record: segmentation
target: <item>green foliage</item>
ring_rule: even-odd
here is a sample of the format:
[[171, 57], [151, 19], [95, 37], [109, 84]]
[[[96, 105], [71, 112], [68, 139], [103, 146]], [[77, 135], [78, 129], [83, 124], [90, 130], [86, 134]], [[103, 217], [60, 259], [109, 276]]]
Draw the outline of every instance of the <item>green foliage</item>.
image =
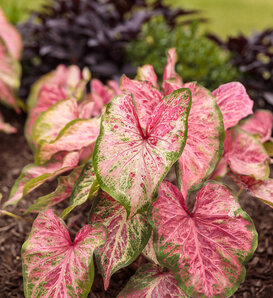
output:
[[41, 9], [42, 5], [46, 3], [48, 4], [49, 1], [43, 0], [0, 0], [0, 6], [4, 11], [7, 17], [11, 23], [16, 24], [20, 23], [26, 20], [29, 16], [31, 11], [35, 10], [36, 11]]
[[229, 54], [221, 49], [202, 34], [199, 33], [199, 25], [196, 23], [186, 26], [178, 25], [171, 29], [162, 18], [155, 18], [144, 25], [139, 39], [130, 43], [127, 49], [128, 58], [130, 62], [137, 66], [145, 64], [152, 64], [158, 76], [162, 77], [164, 66], [166, 62], [166, 49], [176, 47], [178, 59], [176, 67], [178, 74], [182, 76], [184, 82], [193, 81], [197, 81], [209, 89], [214, 89], [224, 83], [238, 79], [238, 72], [229, 62], [230, 58]]

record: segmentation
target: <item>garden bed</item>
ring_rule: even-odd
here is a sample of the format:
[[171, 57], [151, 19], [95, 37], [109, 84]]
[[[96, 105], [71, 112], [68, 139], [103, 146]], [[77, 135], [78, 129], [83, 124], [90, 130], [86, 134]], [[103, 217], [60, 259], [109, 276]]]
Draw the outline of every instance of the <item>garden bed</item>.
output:
[[[260, 298], [272, 297], [273, 289], [273, 239], [272, 235], [273, 227], [273, 213], [271, 208], [257, 200], [251, 198], [245, 192], [240, 195], [240, 202], [244, 210], [250, 215], [254, 222], [259, 235], [259, 243], [256, 251], [251, 261], [246, 264], [246, 268], [247, 272], [245, 280], [233, 297], [262, 297]], [[31, 229], [31, 223], [26, 221], [16, 220], [6, 216], [0, 216], [0, 243], [1, 247], [0, 262], [0, 289], [1, 297], [23, 297], [23, 284], [21, 268], [21, 261], [20, 250], [22, 245]], [[24, 115], [17, 116], [13, 111], [3, 108], [3, 113], [6, 119], [18, 129], [18, 133], [14, 135], [6, 135], [0, 132], [0, 192], [3, 195], [2, 202], [7, 200], [11, 187], [25, 165], [32, 162], [32, 154], [23, 135], [23, 127], [25, 119]], [[92, 289], [88, 297], [116, 297], [120, 290], [124, 287], [128, 280], [134, 273], [137, 267], [138, 263], [145, 262], [144, 258], [140, 257], [133, 264], [126, 268], [119, 270], [111, 279], [110, 285], [107, 291], [104, 291], [102, 278], [96, 273]], [[17, 207], [9, 207], [8, 211], [18, 214], [18, 210], [23, 211], [41, 195], [49, 193], [50, 190], [54, 189], [55, 182], [44, 185], [24, 198]], [[82, 212], [75, 212], [68, 223], [73, 232], [85, 224], [88, 212], [90, 207], [86, 205], [80, 207]], [[69, 201], [67, 201], [57, 208], [64, 208]], [[27, 217], [34, 219], [34, 215]], [[80, 213], [81, 217], [75, 215]], [[83, 216], [84, 220], [80, 221]]]

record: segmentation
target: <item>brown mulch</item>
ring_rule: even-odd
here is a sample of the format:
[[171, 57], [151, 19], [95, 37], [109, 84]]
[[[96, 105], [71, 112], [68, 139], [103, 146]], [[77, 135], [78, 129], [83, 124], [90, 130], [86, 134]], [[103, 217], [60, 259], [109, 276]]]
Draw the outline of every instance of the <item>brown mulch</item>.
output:
[[[257, 200], [251, 198], [244, 192], [240, 197], [240, 202], [244, 210], [252, 217], [259, 235], [259, 242], [258, 247], [251, 261], [246, 264], [246, 270], [247, 272], [245, 280], [233, 297], [251, 298], [255, 297], [262, 298], [273, 298], [273, 210], [269, 207]], [[21, 261], [20, 250], [22, 245], [31, 229], [31, 223], [26, 221], [18, 220], [5, 216], [0, 216], [0, 297], [24, 297], [23, 292], [23, 284], [21, 268]], [[24, 115], [17, 116], [14, 112], [1, 107], [2, 112], [7, 120], [19, 129], [18, 134], [12, 135], [6, 135], [0, 132], [0, 192], [3, 195], [2, 202], [7, 200], [10, 190], [15, 180], [24, 166], [32, 161], [32, 154], [27, 144], [23, 134], [23, 124], [25, 119]], [[120, 270], [111, 278], [110, 286], [106, 292], [104, 292], [102, 278], [96, 273], [91, 293], [90, 292], [89, 297], [115, 297], [125, 285], [129, 279], [134, 273], [137, 267], [137, 262], [143, 261], [139, 259], [128, 267]], [[57, 183], [53, 182], [39, 188], [22, 200], [17, 207], [11, 207], [7, 208], [8, 211], [21, 215], [26, 208], [40, 196], [45, 194], [52, 190]], [[77, 209], [77, 213], [73, 213], [74, 217], [68, 224], [75, 234], [76, 227], [86, 224], [86, 216], [82, 221], [77, 214], [79, 214], [79, 209]], [[89, 206], [84, 206], [81, 210], [80, 214], [88, 214]], [[29, 215], [28, 218], [34, 218], [34, 215]]]

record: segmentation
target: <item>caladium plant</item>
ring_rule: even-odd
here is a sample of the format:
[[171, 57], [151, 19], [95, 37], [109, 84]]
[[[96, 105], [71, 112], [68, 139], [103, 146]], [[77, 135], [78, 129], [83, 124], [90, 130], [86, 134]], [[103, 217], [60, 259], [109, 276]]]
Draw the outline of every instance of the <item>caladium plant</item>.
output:
[[[0, 6], [0, 102], [9, 107], [11, 107], [18, 113], [20, 113], [20, 109], [18, 104], [17, 93], [20, 85], [21, 67], [19, 62], [21, 54], [22, 46], [22, 42], [20, 34], [17, 31], [9, 22], [5, 16]], [[16, 129], [4, 122], [2, 115], [0, 113], [0, 131], [8, 133], [15, 133]]]
[[[31, 233], [22, 250], [25, 290], [26, 297], [86, 297], [93, 281], [92, 256], [94, 252], [98, 269], [104, 280], [104, 288], [108, 288], [111, 277], [118, 270], [129, 265], [142, 253], [150, 263], [141, 266], [117, 297], [227, 297], [234, 293], [245, 276], [245, 264], [251, 257], [257, 245], [257, 233], [249, 216], [242, 210], [236, 197], [228, 187], [212, 180], [229, 173], [239, 186], [272, 207], [272, 180], [269, 174], [272, 115], [266, 111], [260, 111], [246, 119], [252, 112], [253, 104], [242, 84], [234, 82], [223, 85], [212, 92], [194, 82], [185, 82], [175, 73], [176, 49], [169, 49], [161, 89], [153, 68], [150, 64], [139, 68], [137, 78], [133, 80], [123, 76], [119, 85], [111, 80], [106, 86], [97, 80], [91, 80], [91, 92], [87, 95], [84, 88], [88, 76], [77, 69], [60, 66], [57, 70], [41, 80], [33, 89], [29, 102], [30, 112], [26, 128], [26, 135], [35, 155], [34, 163], [25, 168], [15, 184], [6, 205], [15, 204], [25, 195], [44, 182], [70, 170], [68, 175], [59, 177], [57, 189], [53, 193], [40, 198], [26, 212], [39, 212]], [[92, 203], [87, 225], [80, 230], [72, 244], [63, 221], [71, 211], [76, 212], [78, 205]], [[50, 208], [70, 196], [70, 202], [58, 218]], [[174, 164], [176, 168], [178, 188], [164, 179]], [[261, 121], [263, 117], [268, 120], [264, 126]], [[189, 206], [194, 206], [192, 212]]]

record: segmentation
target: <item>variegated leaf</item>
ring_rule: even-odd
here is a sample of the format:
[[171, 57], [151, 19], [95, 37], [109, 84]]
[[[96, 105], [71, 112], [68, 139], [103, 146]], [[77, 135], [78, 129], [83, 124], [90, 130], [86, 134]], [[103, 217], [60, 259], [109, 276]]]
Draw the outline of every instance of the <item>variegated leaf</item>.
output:
[[144, 81], [148, 81], [154, 86], [159, 89], [157, 81], [157, 76], [152, 65], [145, 65], [143, 66], [138, 68], [137, 72], [137, 76], [136, 79], [139, 80]]
[[142, 129], [131, 95], [122, 95], [115, 98], [109, 103], [106, 111], [102, 118], [100, 136], [99, 134], [94, 151], [94, 167], [97, 178], [101, 188], [122, 204], [126, 208], [127, 212], [130, 217], [143, 210], [150, 204], [157, 193], [157, 189], [160, 182], [166, 175], [172, 165], [180, 156], [185, 144], [187, 133], [187, 120], [191, 102], [190, 89], [179, 89], [163, 99], [155, 108], [148, 121], [146, 131]]
[[98, 247], [95, 251], [96, 260], [99, 270], [103, 277], [105, 291], [108, 287], [110, 278], [117, 270], [127, 266], [135, 260], [141, 252], [147, 243], [151, 233], [151, 228], [144, 215], [138, 214], [129, 220], [128, 221], [126, 211], [123, 206], [112, 198], [105, 192], [100, 192], [99, 196], [96, 199], [96, 203], [94, 209], [92, 210], [91, 223], [94, 224], [98, 223], [102, 224], [107, 228], [108, 232], [107, 240], [104, 245]]
[[159, 90], [154, 87], [149, 81], [143, 81], [145, 82], [130, 79], [124, 75], [122, 75], [120, 84], [122, 91], [128, 94], [133, 94], [134, 102], [138, 114], [140, 125], [145, 130], [149, 118], [156, 106], [162, 99], [162, 95]]
[[216, 103], [215, 99], [208, 90], [203, 87], [199, 86], [195, 83], [189, 83], [184, 86], [190, 88], [192, 95], [192, 105], [188, 121], [188, 135], [186, 145], [183, 152], [178, 161], [177, 166], [178, 183], [185, 200], [190, 193], [200, 188], [204, 182], [214, 169], [221, 155], [222, 155], [224, 139], [224, 128], [222, 115]]
[[182, 290], [177, 284], [177, 282], [174, 277], [173, 273], [169, 271], [163, 272], [159, 266], [152, 264], [145, 264], [140, 267], [137, 271], [134, 276], [132, 276], [124, 289], [119, 293], [118, 298], [154, 298], [158, 297], [163, 298], [168, 298], [170, 297], [175, 298], [182, 297], [187, 297]]
[[254, 115], [245, 120], [240, 123], [240, 128], [244, 130], [253, 135], [257, 135], [260, 141], [263, 143], [269, 140], [271, 136], [273, 124], [273, 115], [271, 111], [267, 110], [257, 110]]
[[16, 93], [20, 85], [21, 68], [19, 62], [12, 57], [8, 51], [8, 49], [0, 36], [0, 101], [5, 105], [13, 107], [16, 112], [20, 114], [20, 110], [16, 98]]
[[180, 286], [187, 295], [195, 297], [229, 297], [235, 292], [245, 275], [244, 263], [250, 259], [257, 246], [257, 233], [251, 219], [240, 207], [239, 203], [228, 188], [221, 184], [214, 182], [207, 183], [197, 194], [194, 210], [190, 213], [186, 207], [182, 195], [176, 187], [168, 182], [163, 182], [160, 186], [158, 199], [154, 203], [150, 215], [150, 220], [153, 226], [154, 236], [154, 244], [158, 261], [173, 272]]
[[37, 144], [33, 144], [32, 135], [33, 130], [33, 126], [38, 117], [41, 113], [46, 111], [53, 105], [59, 101], [64, 100], [66, 97], [64, 90], [57, 85], [48, 85], [44, 84], [41, 88], [41, 89], [38, 95], [38, 99], [36, 104], [29, 112], [27, 120], [25, 126], [25, 135], [30, 145], [34, 150], [36, 146], [37, 148]]
[[78, 110], [77, 103], [75, 98], [71, 98], [59, 101], [53, 105], [47, 110], [41, 113], [35, 122], [32, 133], [33, 140], [38, 144], [42, 141], [46, 141], [49, 142], [53, 140], [57, 137], [59, 133], [69, 122], [78, 118]]
[[164, 94], [167, 95], [179, 88], [182, 88], [183, 84], [182, 78], [175, 72], [175, 65], [177, 60], [176, 49], [172, 48], [168, 50], [167, 57], [167, 63], [164, 70], [162, 87], [163, 91]]
[[262, 180], [268, 178], [269, 174], [269, 163], [270, 161], [267, 153], [260, 142], [254, 137], [243, 130], [237, 127], [231, 129], [230, 132], [232, 143], [229, 148], [225, 144], [225, 152], [224, 156], [232, 171], [238, 174], [252, 176], [258, 180]]
[[51, 193], [47, 195], [41, 197], [33, 204], [27, 209], [26, 213], [35, 212], [39, 212], [42, 210], [46, 209], [55, 205], [61, 202], [70, 196], [74, 185], [78, 179], [82, 170], [82, 166], [77, 166], [69, 175], [65, 176], [62, 176], [58, 177], [58, 185], [56, 189]]
[[244, 87], [241, 83], [237, 82], [229, 82], [231, 83], [224, 84], [220, 86], [215, 90], [212, 93], [216, 98], [217, 103], [223, 115], [224, 120], [224, 124], [225, 130], [236, 125], [239, 121], [250, 114], [252, 114], [253, 102], [249, 97]]
[[160, 264], [157, 259], [153, 244], [153, 232], [152, 232], [148, 242], [147, 243], [142, 252], [143, 255], [150, 261], [158, 265], [160, 265]]
[[255, 197], [262, 201], [266, 204], [272, 208], [273, 208], [273, 179], [257, 180], [254, 178], [250, 176], [246, 176], [230, 174], [233, 179], [240, 187], [245, 189], [249, 191], [253, 197]]
[[93, 252], [96, 247], [104, 243], [107, 233], [104, 227], [98, 226], [85, 225], [77, 234], [74, 241], [72, 242], [67, 228], [64, 222], [55, 215], [51, 209], [39, 214], [33, 225], [30, 236], [24, 244], [22, 248], [23, 272], [25, 298], [68, 297], [87, 297], [92, 285], [94, 275]]
[[56, 156], [53, 161], [50, 162], [43, 166], [38, 166], [34, 164], [29, 164], [22, 170], [21, 175], [17, 179], [11, 190], [10, 196], [8, 201], [3, 206], [13, 205], [17, 204], [20, 199], [42, 184], [46, 181], [55, 177], [58, 175], [63, 173], [76, 167], [78, 163], [79, 159], [79, 152], [71, 152], [64, 154], [63, 153]]
[[100, 126], [100, 119], [95, 118], [91, 119], [77, 119], [70, 122], [60, 131], [56, 139], [50, 142], [40, 142], [38, 150], [35, 157], [35, 162], [38, 164], [43, 164], [52, 158], [52, 156], [58, 152], [63, 151], [72, 151], [81, 150], [82, 148], [90, 146], [94, 144], [99, 134]]
[[80, 205], [86, 202], [89, 197], [95, 194], [99, 188], [94, 171], [94, 169], [91, 161], [85, 165], [85, 166], [80, 175], [79, 179], [78, 179], [73, 187], [70, 199], [70, 203], [68, 207], [62, 212], [61, 217], [63, 218], [67, 216], [75, 207]]
[[22, 47], [22, 40], [20, 35], [13, 25], [10, 24], [3, 11], [0, 6], [0, 38], [2, 38], [8, 49], [14, 59], [19, 60], [21, 55]]

